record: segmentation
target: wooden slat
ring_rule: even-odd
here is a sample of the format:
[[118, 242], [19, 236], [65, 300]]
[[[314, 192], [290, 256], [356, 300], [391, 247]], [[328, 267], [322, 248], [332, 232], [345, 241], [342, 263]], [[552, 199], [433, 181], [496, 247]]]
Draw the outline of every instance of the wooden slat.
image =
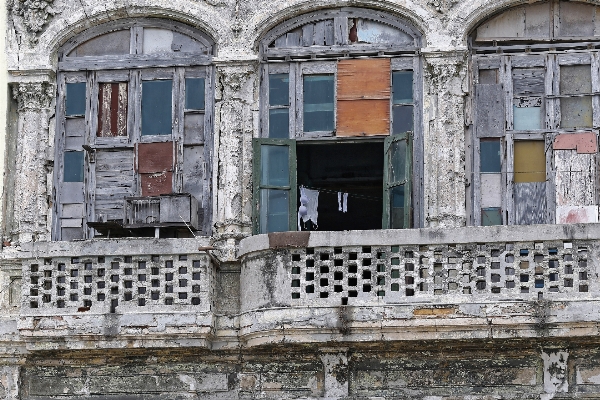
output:
[[173, 142], [163, 142], [161, 143], [139, 143], [137, 147], [137, 160], [139, 173], [156, 173], [166, 171], [173, 171]]
[[503, 95], [503, 89], [501, 84], [475, 84], [475, 115], [476, 137], [502, 137], [504, 134], [504, 120], [505, 122]]
[[540, 224], [547, 223], [546, 194], [546, 182], [531, 182], [527, 183], [514, 183], [514, 190], [515, 216], [515, 223], [519, 225]]
[[514, 143], [514, 183], [546, 182], [546, 166], [545, 145], [544, 141], [532, 140], [521, 140]]
[[595, 154], [579, 154], [574, 150], [557, 150], [553, 151], [556, 174], [555, 182], [556, 188], [556, 206], [582, 206], [595, 205], [595, 180], [596, 182]]
[[389, 104], [389, 100], [345, 100], [337, 102], [337, 136], [358, 136], [381, 135], [389, 135], [390, 119]]
[[142, 196], [155, 196], [165, 194], [169, 194], [173, 192], [173, 173], [169, 171], [165, 171], [160, 173], [146, 174], [140, 174], [140, 179]]

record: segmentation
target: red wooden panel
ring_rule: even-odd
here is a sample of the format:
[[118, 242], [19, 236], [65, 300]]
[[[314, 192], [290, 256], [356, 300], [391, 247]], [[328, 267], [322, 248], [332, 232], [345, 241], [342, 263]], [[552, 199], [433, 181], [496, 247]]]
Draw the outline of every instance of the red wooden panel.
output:
[[99, 137], [127, 136], [127, 83], [101, 83], [99, 87], [98, 126], [97, 135]]
[[390, 101], [389, 100], [356, 100], [352, 101], [348, 100], [340, 101], [337, 104], [338, 121], [337, 124], [337, 136], [357, 136], [380, 135], [389, 135], [390, 123]]
[[573, 133], [556, 135], [553, 147], [554, 150], [577, 150], [577, 153], [582, 154], [593, 154], [597, 152], [597, 137], [595, 133], [591, 132], [587, 132], [583, 133]]
[[161, 142], [157, 143], [139, 143], [137, 146], [137, 158], [138, 172], [142, 174], [145, 173], [157, 173], [167, 171], [173, 171], [173, 160], [174, 142]]
[[156, 196], [164, 194], [170, 194], [173, 192], [172, 188], [173, 174], [169, 171], [164, 171], [160, 173], [144, 173], [140, 174], [141, 182], [142, 196]]

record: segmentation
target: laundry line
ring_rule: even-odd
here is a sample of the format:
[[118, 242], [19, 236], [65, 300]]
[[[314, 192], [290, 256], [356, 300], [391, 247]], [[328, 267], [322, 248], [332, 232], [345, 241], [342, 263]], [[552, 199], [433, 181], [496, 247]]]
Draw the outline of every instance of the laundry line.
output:
[[337, 195], [339, 193], [347, 193], [349, 197], [351, 197], [363, 199], [373, 201], [382, 201], [383, 197], [377, 197], [358, 194], [349, 192], [343, 189], [337, 190], [319, 188], [303, 185], [299, 185], [299, 187], [303, 187], [307, 189], [314, 190], [321, 192], [323, 192]]

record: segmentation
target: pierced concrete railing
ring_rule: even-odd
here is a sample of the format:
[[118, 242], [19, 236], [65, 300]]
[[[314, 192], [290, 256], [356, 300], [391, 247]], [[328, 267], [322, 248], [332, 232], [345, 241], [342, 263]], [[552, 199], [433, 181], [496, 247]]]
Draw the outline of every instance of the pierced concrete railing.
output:
[[600, 225], [551, 226], [484, 227], [437, 230], [430, 229], [398, 231], [326, 232], [305, 232], [264, 235], [246, 239], [241, 245], [242, 271], [243, 310], [286, 306], [291, 307], [418, 303], [465, 303], [474, 302], [589, 299], [600, 295], [595, 263], [600, 245]]

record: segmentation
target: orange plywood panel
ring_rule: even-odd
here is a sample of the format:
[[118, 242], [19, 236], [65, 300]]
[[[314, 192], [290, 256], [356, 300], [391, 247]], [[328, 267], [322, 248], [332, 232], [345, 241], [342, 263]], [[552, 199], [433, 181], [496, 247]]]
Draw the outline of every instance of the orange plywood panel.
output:
[[381, 135], [389, 135], [390, 123], [390, 104], [389, 100], [350, 100], [338, 101], [337, 106], [337, 113], [338, 117], [337, 124], [337, 136], [358, 136]]
[[338, 100], [375, 99], [389, 99], [391, 90], [391, 68], [390, 59], [354, 59], [352, 60], [342, 60], [338, 62], [337, 79], [337, 96]]

